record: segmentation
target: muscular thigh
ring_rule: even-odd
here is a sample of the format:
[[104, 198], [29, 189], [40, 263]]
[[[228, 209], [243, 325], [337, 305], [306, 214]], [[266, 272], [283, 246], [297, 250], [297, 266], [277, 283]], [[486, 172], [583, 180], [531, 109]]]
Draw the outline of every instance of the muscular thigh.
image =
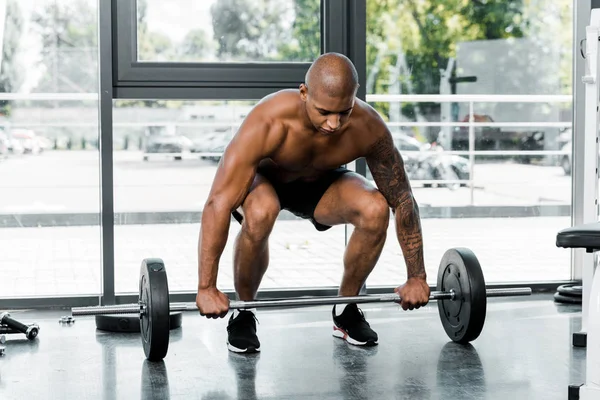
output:
[[351, 172], [343, 175], [329, 187], [317, 205], [314, 214], [316, 221], [322, 224], [330, 226], [349, 223], [353, 223], [363, 210], [371, 204], [375, 198], [381, 203], [383, 201], [383, 197], [376, 187], [365, 178], [357, 173]]
[[278, 197], [271, 183], [263, 176], [259, 174], [256, 174], [255, 178], [241, 206], [241, 211], [238, 207], [238, 212], [241, 212], [244, 217], [247, 216], [259, 214], [264, 217], [267, 214], [278, 214], [280, 210], [280, 206]]

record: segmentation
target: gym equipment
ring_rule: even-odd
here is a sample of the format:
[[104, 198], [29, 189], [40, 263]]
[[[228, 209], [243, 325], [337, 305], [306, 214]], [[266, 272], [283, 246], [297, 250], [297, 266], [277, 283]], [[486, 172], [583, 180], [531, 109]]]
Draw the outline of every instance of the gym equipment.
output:
[[[577, 347], [586, 347], [586, 374], [585, 383], [581, 385], [569, 385], [567, 398], [587, 400], [600, 398], [600, 383], [598, 379], [600, 375], [600, 273], [597, 273], [597, 253], [600, 249], [600, 224], [598, 220], [599, 167], [598, 163], [599, 145], [599, 124], [600, 88], [599, 81], [600, 54], [599, 50], [600, 28], [600, 9], [594, 8], [591, 12], [589, 24], [586, 28], [585, 49], [581, 54], [585, 60], [585, 71], [581, 81], [585, 84], [584, 101], [584, 123], [583, 130], [574, 135], [573, 148], [584, 149], [577, 156], [583, 169], [573, 171], [581, 185], [582, 191], [577, 194], [583, 198], [583, 206], [574, 214], [578, 216], [575, 227], [564, 229], [557, 234], [555, 246], [564, 248], [585, 249], [585, 252], [575, 250], [574, 267], [581, 270], [582, 278], [582, 300], [581, 331], [573, 333], [573, 345]], [[583, 40], [579, 47], [583, 47]]]
[[5, 354], [5, 348], [4, 346], [0, 346], [0, 356], [4, 356]]
[[473, 252], [462, 249], [454, 249], [446, 252], [442, 259], [438, 273], [437, 285], [438, 291], [453, 291], [456, 287], [463, 294], [456, 299], [444, 300], [437, 303], [442, 324], [447, 334], [454, 342], [467, 343], [477, 338], [483, 329], [486, 313], [488, 294], [485, 290], [485, 283], [481, 267]]
[[[586, 368], [586, 384], [580, 385], [569, 385], [568, 398], [570, 400], [580, 399], [584, 400], [600, 398], [600, 386], [597, 379], [600, 373], [600, 273], [594, 273], [589, 300], [589, 310], [587, 331], [585, 336], [581, 337], [584, 347], [589, 343], [587, 347]], [[563, 248], [582, 248], [591, 253], [600, 251], [600, 222], [585, 224], [564, 229], [558, 232], [556, 239], [556, 246]], [[600, 13], [598, 19], [600, 24]]]
[[58, 322], [61, 324], [65, 324], [69, 325], [75, 323], [75, 319], [73, 317], [69, 316], [62, 316], [59, 320]]
[[581, 297], [582, 295], [582, 286], [580, 285], [559, 285], [557, 289], [557, 293], [558, 293], [565, 296], [577, 297]]
[[24, 333], [28, 340], [32, 340], [36, 338], [38, 334], [40, 329], [38, 325], [34, 324], [26, 325], [10, 317], [10, 315], [8, 312], [0, 313], [0, 334], [7, 333]]
[[554, 300], [556, 303], [577, 304], [582, 304], [582, 299], [581, 297], [577, 297], [565, 295], [562, 294], [558, 292], [554, 294]]
[[582, 304], [582, 295], [583, 287], [580, 285], [561, 285], [557, 288], [557, 292], [554, 294], [554, 301], [558, 303], [578, 304]]
[[[472, 251], [464, 247], [447, 250], [442, 259], [438, 279], [438, 291], [430, 292], [430, 300], [441, 300], [438, 304], [439, 314], [446, 332], [452, 341], [466, 343], [477, 338], [483, 329], [487, 301], [487, 297], [531, 295], [531, 288], [486, 289], [480, 264]], [[81, 307], [72, 309], [72, 315], [138, 314], [140, 319], [142, 343], [146, 357], [151, 361], [162, 360], [167, 354], [169, 339], [169, 313], [175, 311], [198, 310], [195, 303], [169, 303], [169, 292], [165, 265], [161, 259], [151, 258], [142, 260], [139, 287], [139, 302], [135, 304], [107, 306]], [[377, 295], [342, 296], [324, 297], [305, 297], [276, 300], [230, 301], [230, 309], [305, 306], [328, 305], [352, 303], [401, 302], [400, 297], [395, 293]]]
[[[600, 119], [598, 118], [600, 89], [598, 80], [599, 76], [600, 56], [598, 45], [600, 37], [600, 12], [595, 8], [591, 10], [589, 24], [585, 28], [585, 37], [577, 42], [579, 49], [577, 57], [583, 57], [574, 61], [580, 65], [584, 75], [575, 77], [583, 83], [584, 89], [579, 92], [578, 98], [584, 101], [583, 107], [579, 108], [583, 123], [574, 126], [572, 148], [578, 150], [572, 161], [572, 175], [578, 177], [574, 182], [574, 192], [579, 200], [573, 211], [574, 219], [573, 224], [581, 228], [587, 224], [598, 222], [599, 187], [600, 171], [598, 162], [600, 135]], [[573, 270], [577, 271], [583, 287], [582, 294], [581, 327], [579, 331], [573, 333], [573, 345], [577, 347], [586, 347], [586, 336], [588, 329], [589, 316], [591, 312], [591, 287], [596, 267], [596, 257], [593, 251], [573, 251]], [[586, 241], [595, 242], [594, 235], [587, 236], [585, 232], [576, 232], [578, 244], [584, 246]], [[568, 240], [567, 236], [559, 240]]]
[[[140, 317], [133, 315], [113, 314], [115, 315], [95, 315], [96, 327], [99, 330], [111, 332], [132, 333], [137, 333], [141, 332], [140, 321]], [[182, 312], [170, 312], [170, 330], [179, 328], [182, 324]]]

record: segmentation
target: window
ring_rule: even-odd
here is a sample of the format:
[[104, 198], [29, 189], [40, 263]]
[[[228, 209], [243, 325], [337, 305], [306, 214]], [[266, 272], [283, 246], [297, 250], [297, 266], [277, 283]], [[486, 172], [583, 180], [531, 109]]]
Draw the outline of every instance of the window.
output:
[[[367, 0], [367, 99], [384, 117], [393, 135], [404, 140], [395, 142], [405, 160], [405, 166], [420, 208], [425, 242], [425, 259], [430, 283], [436, 283], [438, 263], [447, 247], [468, 246], [478, 255], [488, 282], [561, 280], [570, 278], [570, 254], [554, 247], [554, 236], [561, 227], [569, 226], [571, 211], [570, 145], [572, 138], [571, 125], [572, 1], [544, 1], [517, 5], [510, 2], [464, 2], [457, 10], [432, 1], [411, 2]], [[404, 262], [394, 230], [390, 229], [382, 260], [386, 268], [375, 270], [368, 284], [385, 284], [387, 264], [398, 274], [405, 274]], [[419, 143], [417, 151], [409, 150], [403, 143], [408, 140]]]
[[16, 0], [7, 0], [5, 4], [6, 15], [4, 28], [0, 74], [0, 206], [0, 252], [2, 259], [2, 276], [0, 288], [3, 297], [66, 296], [96, 294], [101, 293], [101, 247], [99, 222], [100, 204], [100, 174], [98, 144], [97, 43], [97, 1], [83, 0], [21, 2]]
[[[298, 86], [303, 79], [310, 62], [322, 52], [320, 0], [270, 1], [228, 0], [193, 2], [183, 1], [125, 0], [115, 2], [116, 48], [115, 74], [118, 98], [158, 98], [197, 99], [230, 99], [237, 93], [238, 98], [256, 98], [257, 92], [251, 89], [278, 89]], [[192, 89], [198, 87], [206, 89], [200, 91]], [[144, 90], [151, 86], [153, 91]]]
[[275, 61], [296, 62], [312, 62], [320, 53], [320, 0], [208, 0], [193, 2], [186, 0], [177, 0], [166, 2], [158, 0], [137, 0], [137, 49], [139, 61], [194, 62], [271, 62]]

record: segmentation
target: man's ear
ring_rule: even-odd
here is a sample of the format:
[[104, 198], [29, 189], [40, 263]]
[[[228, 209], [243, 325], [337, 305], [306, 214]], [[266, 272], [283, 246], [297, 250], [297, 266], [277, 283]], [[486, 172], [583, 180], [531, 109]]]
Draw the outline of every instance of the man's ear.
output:
[[299, 88], [302, 101], [306, 101], [307, 100], [308, 92], [308, 87], [303, 83], [301, 83]]

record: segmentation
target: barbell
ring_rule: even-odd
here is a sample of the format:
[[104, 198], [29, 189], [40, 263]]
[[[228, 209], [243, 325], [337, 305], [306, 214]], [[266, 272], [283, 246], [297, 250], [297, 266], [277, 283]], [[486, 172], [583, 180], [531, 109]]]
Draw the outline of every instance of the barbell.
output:
[[[451, 248], [444, 253], [439, 267], [437, 279], [437, 290], [430, 293], [429, 300], [437, 300], [439, 315], [445, 332], [452, 341], [465, 344], [475, 340], [483, 330], [486, 314], [488, 297], [520, 296], [532, 294], [530, 287], [517, 288], [487, 289], [481, 267], [474, 253], [466, 248]], [[170, 311], [181, 311], [198, 310], [195, 303], [169, 303], [169, 293], [167, 276], [164, 261], [158, 258], [149, 258], [142, 261], [140, 272], [138, 303], [120, 305], [82, 307], [72, 308], [72, 316], [119, 314], [139, 314], [142, 344], [146, 358], [151, 361], [160, 361], [167, 355], [170, 329], [169, 322]], [[380, 303], [389, 302], [400, 303], [401, 297], [395, 293], [374, 295], [306, 297], [249, 301], [230, 301], [230, 309], [313, 306], [352, 303]]]

